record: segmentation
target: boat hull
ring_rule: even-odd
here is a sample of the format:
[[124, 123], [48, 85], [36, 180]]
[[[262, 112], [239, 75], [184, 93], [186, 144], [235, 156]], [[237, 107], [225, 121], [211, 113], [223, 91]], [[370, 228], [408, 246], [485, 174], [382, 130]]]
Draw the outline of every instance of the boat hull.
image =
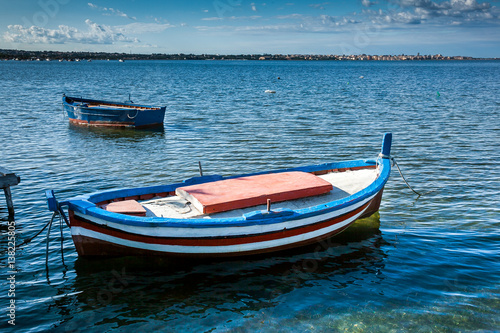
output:
[[[336, 235], [347, 228], [358, 219], [369, 216], [378, 211], [382, 194], [382, 190], [371, 198], [336, 211], [327, 211], [297, 220], [292, 220], [287, 223], [282, 221], [269, 225], [265, 229], [259, 224], [236, 228], [243, 229], [237, 235], [227, 236], [222, 233], [231, 233], [228, 229], [216, 228], [186, 228], [181, 233], [174, 227], [164, 227], [161, 234], [153, 227], [134, 228], [118, 227], [94, 217], [76, 212], [70, 210], [70, 221], [72, 236], [79, 256], [123, 256], [148, 255], [198, 257], [227, 257], [260, 254], [291, 249], [312, 244]], [[165, 237], [164, 234], [186, 234], [190, 237]]]

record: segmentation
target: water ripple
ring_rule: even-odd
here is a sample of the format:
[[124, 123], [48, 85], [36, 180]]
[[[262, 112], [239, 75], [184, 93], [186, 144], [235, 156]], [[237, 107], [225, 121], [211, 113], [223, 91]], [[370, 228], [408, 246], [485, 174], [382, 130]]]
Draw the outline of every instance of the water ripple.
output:
[[[45, 238], [40, 236], [16, 252], [16, 279], [17, 329], [28, 332], [156, 330], [225, 332], [354, 331], [404, 331], [497, 330], [499, 314], [500, 248], [499, 144], [500, 67], [498, 62], [312, 62], [160, 61], [68, 63], [0, 62], [0, 132], [4, 146], [0, 152], [1, 165], [18, 173], [23, 181], [12, 189], [15, 205], [18, 243], [32, 236], [49, 221], [43, 190], [53, 188], [60, 199], [84, 193], [113, 188], [174, 182], [196, 175], [201, 160], [205, 172], [228, 175], [347, 159], [375, 157], [383, 131], [394, 132], [393, 153], [410, 184], [425, 195], [418, 198], [408, 190], [395, 169], [384, 193], [379, 217], [362, 222], [325, 244], [282, 255], [220, 262], [173, 262], [158, 258], [122, 258], [93, 260], [77, 257], [68, 229], [63, 229], [63, 257], [58, 223], [51, 232], [48, 273], [45, 266]], [[62, 113], [60, 99], [63, 92], [69, 95], [124, 100], [131, 94], [133, 101], [167, 106], [164, 131], [138, 131], [72, 127]], [[1, 239], [2, 277], [6, 277], [7, 237]], [[0, 294], [0, 302], [6, 307], [9, 301], [6, 288]], [[6, 223], [2, 222], [2, 234], [7, 235]], [[0, 206], [1, 216], [6, 216], [5, 206]]]

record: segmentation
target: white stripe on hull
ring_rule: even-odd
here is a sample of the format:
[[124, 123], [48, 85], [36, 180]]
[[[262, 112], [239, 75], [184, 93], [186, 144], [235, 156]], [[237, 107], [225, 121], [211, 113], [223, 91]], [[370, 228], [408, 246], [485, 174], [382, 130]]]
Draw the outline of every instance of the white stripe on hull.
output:
[[[289, 237], [266, 241], [241, 244], [221, 246], [192, 246], [174, 245], [154, 244], [124, 239], [97, 232], [80, 227], [71, 227], [72, 236], [83, 236], [131, 248], [138, 249], [148, 250], [167, 253], [186, 254], [224, 254], [246, 252], [273, 248], [298, 243], [316, 238], [339, 230], [353, 222], [366, 211], [366, 208], [357, 214], [343, 221], [321, 229], [298, 235]], [[323, 222], [329, 219], [322, 219]]]
[[80, 213], [75, 211], [74, 214], [78, 217], [88, 220], [96, 224], [106, 226], [118, 230], [142, 236], [163, 237], [185, 237], [189, 238], [216, 237], [221, 236], [221, 228], [223, 228], [223, 236], [242, 236], [259, 234], [280, 231], [286, 229], [292, 229], [323, 221], [331, 220], [337, 217], [348, 213], [361, 207], [373, 199], [377, 194], [355, 204], [342, 209], [327, 213], [297, 220], [268, 224], [257, 224], [245, 226], [236, 226], [204, 227], [193, 228], [187, 227], [164, 227], [160, 226], [156, 227], [145, 226], [145, 227], [130, 225], [107, 221], [106, 220]]

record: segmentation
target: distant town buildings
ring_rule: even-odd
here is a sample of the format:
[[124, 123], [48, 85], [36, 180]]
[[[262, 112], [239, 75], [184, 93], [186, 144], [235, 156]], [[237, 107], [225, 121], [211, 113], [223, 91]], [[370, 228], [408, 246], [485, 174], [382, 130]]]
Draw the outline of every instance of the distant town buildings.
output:
[[[318, 55], [312, 54], [308, 55], [300, 54], [246, 54], [236, 55], [202, 54], [198, 55], [192, 54], [159, 54], [161, 53], [145, 54], [110, 53], [100, 52], [70, 52], [48, 51], [32, 51], [0, 49], [0, 60], [48, 61], [70, 61], [113, 60], [220, 60], [287, 60], [320, 61], [330, 60], [343, 61], [398, 61], [433, 60], [476, 60], [485, 58], [476, 58], [464, 56], [444, 56], [440, 54], [432, 55], [407, 55], [403, 54], [399, 55], [369, 55], [365, 54], [357, 55]], [[490, 59], [500, 59], [500, 58], [487, 58]]]

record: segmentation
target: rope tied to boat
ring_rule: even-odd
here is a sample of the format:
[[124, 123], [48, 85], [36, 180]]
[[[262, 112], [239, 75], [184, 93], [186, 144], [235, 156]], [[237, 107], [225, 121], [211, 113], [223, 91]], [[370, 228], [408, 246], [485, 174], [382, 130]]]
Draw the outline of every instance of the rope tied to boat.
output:
[[396, 160], [392, 156], [381, 153], [378, 155], [377, 162], [377, 169], [378, 167], [380, 158], [381, 159], [388, 159], [392, 162], [392, 166], [396, 166], [400, 175], [407, 186], [408, 188], [420, 197], [422, 194], [413, 189], [404, 176]]
[[21, 243], [16, 245], [16, 248], [18, 248], [29, 243], [39, 235], [50, 225], [51, 225], [55, 217], [58, 213], [59, 212], [54, 212], [50, 221], [38, 232], [33, 236], [25, 240]]
[[20, 244], [16, 245], [16, 248], [18, 248], [29, 243], [38, 236], [48, 227], [49, 227], [48, 231], [47, 238], [49, 237], [52, 224], [57, 215], [58, 217], [59, 215], [59, 219], [61, 230], [61, 237], [63, 237], [62, 232], [62, 221], [64, 220], [68, 226], [69, 227], [66, 216], [62, 212], [58, 211], [54, 211], [56, 212], [53, 212], [52, 216], [49, 222], [39, 231], [33, 236], [25, 240]]
[[59, 219], [60, 231], [61, 253], [62, 262], [63, 266], [67, 268], [64, 261], [64, 251], [63, 220], [69, 228], [70, 224], [67, 217], [62, 208], [55, 198], [53, 191], [49, 190], [50, 191], [46, 191], [47, 199], [49, 208], [53, 213], [51, 218], [49, 222], [38, 232], [33, 236], [25, 240], [20, 244], [16, 245], [16, 248], [18, 248], [29, 243], [38, 236], [48, 227], [46, 239], [46, 262], [45, 260], [47, 279], [50, 285], [49, 274], [49, 268], [48, 264], [49, 254], [49, 249], [50, 235], [53, 223], [57, 216]]
[[418, 197], [422, 196], [422, 194], [413, 189], [409, 183], [408, 183], [403, 174], [397, 162], [394, 157], [389, 157], [393, 164], [394, 167], [394, 164], [397, 168], [403, 180], [409, 189], [414, 192], [414, 193], [418, 195]]

